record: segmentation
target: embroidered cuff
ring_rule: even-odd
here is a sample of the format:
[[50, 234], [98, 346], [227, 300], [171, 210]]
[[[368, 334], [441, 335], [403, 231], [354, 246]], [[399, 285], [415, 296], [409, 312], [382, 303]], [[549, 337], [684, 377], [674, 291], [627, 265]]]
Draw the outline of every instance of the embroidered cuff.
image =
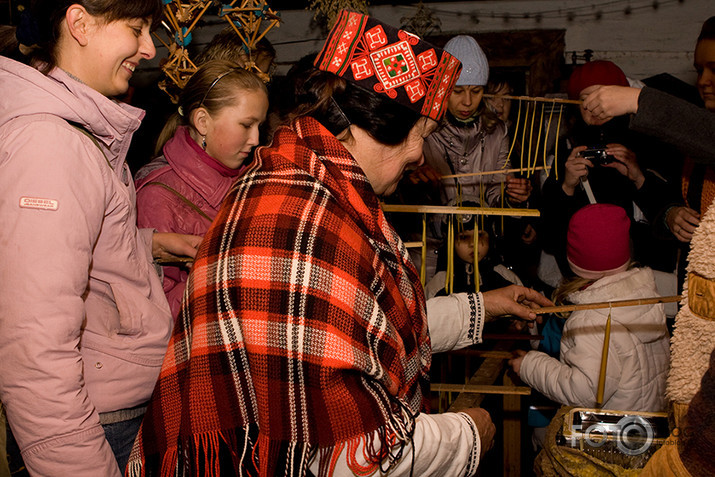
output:
[[471, 430], [473, 437], [473, 445], [469, 455], [465, 475], [470, 476], [476, 475], [480, 459], [481, 443], [478, 431], [476, 424], [468, 414], [462, 412], [456, 413], [463, 418]]
[[472, 344], [477, 344], [482, 342], [482, 333], [484, 322], [485, 322], [486, 312], [484, 308], [482, 293], [480, 292], [475, 294], [468, 294], [470, 310], [468, 338]]

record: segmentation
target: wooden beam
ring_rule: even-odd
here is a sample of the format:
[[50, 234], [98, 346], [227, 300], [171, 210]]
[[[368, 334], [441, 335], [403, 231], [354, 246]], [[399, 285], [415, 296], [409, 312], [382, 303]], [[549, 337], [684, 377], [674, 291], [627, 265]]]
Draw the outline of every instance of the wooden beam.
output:
[[514, 357], [513, 353], [510, 351], [496, 351], [492, 350], [470, 349], [462, 349], [450, 351], [450, 354], [457, 355], [480, 357], [487, 358], [506, 359], [510, 359]]
[[536, 314], [542, 314], [594, 309], [612, 308], [628, 306], [637, 306], [651, 304], [679, 302], [684, 298], [680, 295], [674, 295], [676, 296], [657, 297], [623, 300], [607, 302], [600, 302], [579, 304], [558, 306], [544, 307], [532, 310]]
[[[493, 385], [499, 377], [503, 370], [505, 365], [505, 360], [498, 358], [486, 358], [471, 378], [467, 384], [470, 385]], [[448, 410], [455, 412], [470, 408], [479, 407], [485, 397], [485, 393], [460, 393], [451, 405]], [[496, 342], [492, 351], [508, 351], [514, 348], [515, 342], [510, 340]]]
[[393, 204], [388, 204], [382, 203], [383, 212], [408, 213], [450, 214], [462, 214], [508, 216], [532, 216], [536, 217], [540, 215], [540, 211], [536, 209], [514, 208], [499, 208], [477, 207], [436, 206], [430, 205], [415, 205]]
[[[503, 437], [503, 475], [506, 477], [521, 477], [521, 397], [518, 395], [504, 395], [503, 397], [503, 423], [502, 427]], [[511, 377], [509, 372], [505, 372], [503, 379], [503, 383], [505, 387], [517, 387]]]

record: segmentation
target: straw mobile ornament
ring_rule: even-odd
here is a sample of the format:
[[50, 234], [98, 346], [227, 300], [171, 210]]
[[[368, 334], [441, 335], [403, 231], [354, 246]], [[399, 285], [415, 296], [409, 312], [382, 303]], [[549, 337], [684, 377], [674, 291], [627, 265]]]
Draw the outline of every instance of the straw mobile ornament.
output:
[[[178, 93], [185, 85], [198, 67], [189, 57], [188, 47], [192, 42], [193, 34], [203, 17], [216, 2], [215, 0], [194, 0], [186, 2], [179, 0], [163, 0], [164, 10], [162, 23], [167, 39], [155, 32], [155, 37], [167, 48], [169, 54], [160, 67], [167, 77], [158, 85], [176, 102], [178, 98]], [[222, 19], [226, 20], [244, 45], [248, 59], [244, 67], [256, 73], [265, 81], [269, 80], [268, 72], [261, 71], [255, 64], [252, 54], [257, 44], [269, 30], [280, 25], [280, 16], [270, 8], [265, 0], [234, 0], [229, 3], [219, 5], [217, 15]]]

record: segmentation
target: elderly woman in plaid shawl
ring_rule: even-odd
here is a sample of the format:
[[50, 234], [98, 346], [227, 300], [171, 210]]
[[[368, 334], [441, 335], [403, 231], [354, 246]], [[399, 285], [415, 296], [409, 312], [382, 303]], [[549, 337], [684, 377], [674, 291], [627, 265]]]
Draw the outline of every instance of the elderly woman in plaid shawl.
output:
[[516, 287], [483, 294], [459, 294], [426, 303], [417, 273], [400, 238], [383, 215], [377, 196], [392, 193], [406, 166], [421, 162], [423, 138], [435, 129], [461, 65], [453, 57], [407, 33], [357, 13], [343, 12], [315, 61], [316, 68], [302, 79], [300, 105], [290, 123], [277, 129], [271, 146], [257, 150], [256, 162], [232, 189], [200, 248], [161, 374], [128, 467], [127, 475], [258, 475], [262, 476], [347, 475], [474, 475], [482, 452], [490, 447], [495, 427], [483, 409], [437, 415], [424, 413], [431, 352], [467, 346], [480, 340], [482, 323], [492, 315], [511, 313], [532, 320], [537, 316], [528, 308], [551, 303], [532, 290]]

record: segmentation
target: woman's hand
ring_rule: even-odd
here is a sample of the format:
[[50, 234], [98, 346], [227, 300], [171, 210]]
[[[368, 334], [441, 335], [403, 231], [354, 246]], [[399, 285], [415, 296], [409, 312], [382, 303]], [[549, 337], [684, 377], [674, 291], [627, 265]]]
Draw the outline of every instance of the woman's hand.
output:
[[154, 233], [152, 239], [152, 255], [154, 259], [163, 260], [167, 261], [181, 257], [187, 257], [194, 258], [198, 248], [203, 238], [202, 236], [173, 233]]
[[668, 227], [671, 232], [679, 241], [686, 243], [690, 242], [694, 232], [700, 222], [700, 215], [694, 210], [684, 206], [673, 207], [668, 210], [665, 220]]
[[507, 361], [507, 364], [512, 367], [513, 371], [518, 375], [520, 374], [520, 369], [523, 359], [527, 352], [523, 350], [515, 350], [513, 358]]
[[536, 241], [537, 235], [536, 229], [530, 224], [527, 224], [521, 236], [521, 240], [523, 244], [530, 245]]
[[606, 152], [609, 156], [613, 156], [615, 161], [605, 164], [601, 167], [606, 167], [615, 169], [634, 183], [637, 189], [641, 188], [645, 180], [645, 176], [639, 166], [637, 160], [635, 153], [630, 150], [626, 147], [620, 144], [613, 143], [606, 146]]
[[600, 85], [594, 85], [585, 89], [581, 92], [581, 96], [584, 97], [582, 107], [590, 112], [590, 116], [603, 122], [611, 119], [614, 117], [621, 116], [630, 113], [636, 113], [638, 109], [638, 98], [641, 90], [637, 88], [611, 85], [606, 86]]
[[516, 203], [523, 203], [528, 200], [532, 190], [531, 182], [527, 179], [523, 178], [517, 178], [510, 175], [506, 180], [506, 187], [505, 192], [511, 202]]
[[577, 187], [580, 183], [582, 177], [586, 177], [590, 167], [594, 167], [591, 161], [580, 156], [580, 153], [588, 147], [586, 145], [573, 148], [565, 164], [565, 172], [562, 184], [562, 190], [569, 196], [573, 196]]
[[525, 321], [531, 326], [538, 316], [533, 310], [545, 306], [554, 306], [551, 301], [535, 290], [525, 287], [516, 285], [512, 285], [507, 287], [489, 291], [482, 293], [486, 314], [486, 320], [491, 320], [498, 316], [511, 315]]
[[481, 446], [480, 459], [484, 456], [485, 453], [493, 447], [494, 441], [493, 441], [496, 429], [488, 412], [482, 408], [470, 408], [460, 411], [467, 414], [474, 422], [479, 432]]
[[431, 184], [434, 186], [439, 186], [441, 179], [441, 175], [434, 168], [427, 164], [423, 164], [415, 169], [415, 170], [409, 173], [408, 178], [411, 183], [414, 184], [426, 183]]

